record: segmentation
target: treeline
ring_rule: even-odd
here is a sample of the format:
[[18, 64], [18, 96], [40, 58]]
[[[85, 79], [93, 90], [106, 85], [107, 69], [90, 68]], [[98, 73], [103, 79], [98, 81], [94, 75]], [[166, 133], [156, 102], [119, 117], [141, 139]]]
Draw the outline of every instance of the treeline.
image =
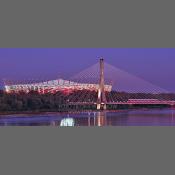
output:
[[94, 92], [84, 91], [79, 91], [73, 92], [69, 94], [65, 94], [61, 92], [58, 92], [54, 94], [50, 93], [45, 94], [41, 94], [35, 91], [32, 91], [28, 93], [21, 92], [15, 93], [5, 93], [5, 92], [1, 90], [0, 93], [0, 112], [5, 112], [32, 111], [36, 111], [40, 112], [45, 111], [51, 111], [49, 112], [56, 111], [67, 111], [72, 109], [73, 110], [85, 110], [96, 109], [96, 105], [82, 106], [76, 106], [76, 108], [75, 109], [75, 105], [70, 104], [70, 102], [85, 102], [83, 101], [90, 102], [94, 102], [94, 104], [97, 100], [97, 94], [94, 90]]
[[57, 94], [40, 94], [36, 92], [24, 93], [18, 93], [8, 94], [1, 91], [0, 94], [0, 110], [1, 112], [8, 111], [45, 111], [53, 111], [62, 107], [60, 105], [66, 104], [66, 102], [64, 96], [59, 93]]
[[[89, 102], [96, 103], [97, 101], [97, 92], [93, 91], [88, 91], [86, 90], [73, 92], [69, 94], [65, 94], [61, 92], [58, 92], [54, 94], [39, 94], [38, 92], [32, 91], [28, 93], [21, 92], [8, 94], [1, 90], [0, 93], [0, 112], [4, 112], [33, 111], [57, 111], [78, 110], [83, 110], [87, 109], [88, 110], [92, 110], [96, 109], [96, 105], [87, 105], [77, 106], [73, 105], [73, 102]], [[127, 101], [127, 100], [132, 98], [137, 99], [142, 98], [140, 99], [144, 99], [151, 98], [149, 99], [171, 100], [175, 100], [175, 94], [152, 94], [136, 93], [130, 94], [132, 93], [118, 92], [112, 91], [114, 92], [106, 93], [106, 97], [108, 102]], [[109, 106], [110, 109], [116, 109], [117, 107], [113, 106]], [[121, 106], [121, 108], [126, 108], [126, 106]], [[71, 101], [71, 106], [70, 104]]]

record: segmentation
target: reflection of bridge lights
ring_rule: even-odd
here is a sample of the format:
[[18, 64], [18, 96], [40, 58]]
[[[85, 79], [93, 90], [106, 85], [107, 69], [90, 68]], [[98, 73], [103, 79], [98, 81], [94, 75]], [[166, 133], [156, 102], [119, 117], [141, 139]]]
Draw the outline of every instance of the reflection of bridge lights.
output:
[[97, 126], [105, 126], [106, 124], [106, 117], [105, 119], [106, 113], [104, 112], [98, 112], [97, 115]]
[[60, 126], [74, 126], [75, 124], [75, 122], [73, 118], [65, 118], [61, 120]]

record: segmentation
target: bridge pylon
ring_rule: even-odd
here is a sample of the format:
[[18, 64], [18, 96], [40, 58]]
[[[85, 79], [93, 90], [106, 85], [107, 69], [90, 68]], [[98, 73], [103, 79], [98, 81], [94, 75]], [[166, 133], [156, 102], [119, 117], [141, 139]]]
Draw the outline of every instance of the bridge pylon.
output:
[[97, 106], [97, 110], [106, 110], [106, 104], [107, 100], [106, 102], [105, 88], [104, 73], [104, 60], [102, 57], [100, 60], [100, 77], [99, 86], [98, 93]]

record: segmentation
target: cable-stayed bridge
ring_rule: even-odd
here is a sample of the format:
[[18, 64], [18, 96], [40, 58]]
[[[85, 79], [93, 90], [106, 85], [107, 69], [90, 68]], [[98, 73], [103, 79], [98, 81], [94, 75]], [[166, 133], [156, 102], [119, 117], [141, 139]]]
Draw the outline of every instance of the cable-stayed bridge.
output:
[[75, 75], [68, 80], [60, 79], [43, 81], [39, 82], [33, 81], [23, 83], [21, 82], [16, 83], [8, 81], [5, 81], [5, 91], [8, 93], [17, 93], [24, 92], [28, 93], [31, 91], [36, 91], [41, 94], [45, 94], [49, 93], [56, 94], [61, 98], [62, 98], [64, 103], [74, 106], [83, 105], [81, 106], [95, 105], [98, 110], [103, 109], [107, 109], [107, 106], [112, 105], [168, 105], [175, 106], [175, 94], [170, 93], [164, 89], [157, 86], [143, 79], [133, 75], [127, 72], [117, 68], [109, 64], [104, 62], [104, 59], [100, 59], [100, 62], [90, 67]]

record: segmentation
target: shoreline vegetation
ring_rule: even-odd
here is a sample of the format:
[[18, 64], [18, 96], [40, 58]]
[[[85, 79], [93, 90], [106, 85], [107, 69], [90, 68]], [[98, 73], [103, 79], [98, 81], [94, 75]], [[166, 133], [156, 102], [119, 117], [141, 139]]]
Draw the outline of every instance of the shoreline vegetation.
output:
[[[17, 93], [11, 93], [9, 94], [0, 89], [0, 116], [5, 115], [22, 114], [32, 114], [55, 113], [68, 113], [91, 112], [98, 112], [95, 105], [70, 105], [69, 102], [73, 103], [77, 100], [81, 102], [87, 101], [95, 103], [97, 100], [97, 93], [94, 91], [90, 92], [84, 91], [76, 91], [69, 94], [65, 94], [61, 92], [58, 92], [54, 94], [39, 94], [38, 92], [32, 91], [28, 93], [21, 92]], [[115, 91], [105, 95], [109, 101], [112, 95], [112, 99], [116, 101], [125, 101], [131, 98], [153, 98], [166, 99], [175, 100], [175, 94], [160, 94], [157, 97], [156, 94], [143, 94], [137, 93], [131, 94], [123, 92], [115, 92]], [[107, 111], [117, 111], [135, 109], [142, 109], [157, 108], [161, 109], [170, 107], [167, 105], [107, 105]]]

